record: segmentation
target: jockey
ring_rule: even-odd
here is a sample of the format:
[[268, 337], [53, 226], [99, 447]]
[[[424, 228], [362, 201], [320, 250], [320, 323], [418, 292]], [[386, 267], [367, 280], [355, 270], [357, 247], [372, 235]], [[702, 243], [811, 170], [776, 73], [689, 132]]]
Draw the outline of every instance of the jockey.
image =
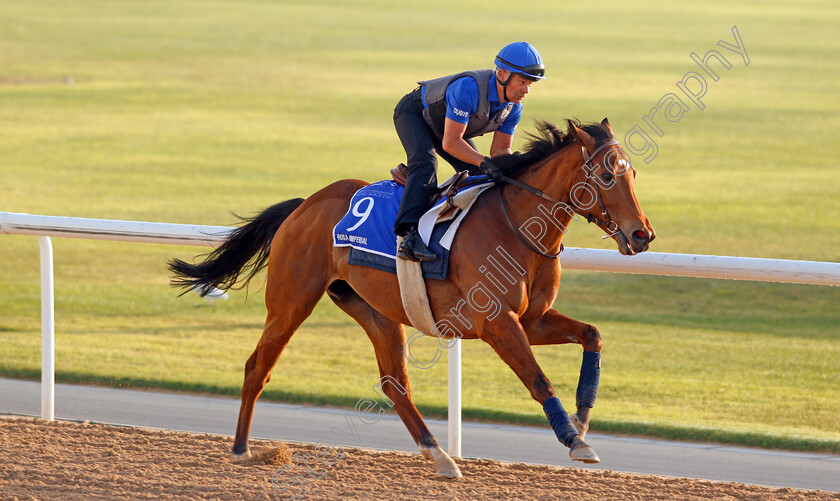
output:
[[545, 78], [542, 58], [535, 48], [527, 42], [514, 42], [502, 48], [495, 59], [496, 69], [468, 71], [436, 79], [419, 82], [420, 86], [400, 100], [394, 111], [395, 128], [407, 155], [408, 176], [394, 229], [395, 233], [406, 238], [397, 253], [399, 258], [415, 261], [432, 261], [438, 258], [428, 249], [417, 231], [419, 219], [427, 209], [432, 195], [437, 187], [437, 155], [441, 156], [458, 171], [467, 170], [472, 175], [488, 172], [493, 173], [495, 168], [489, 158], [479, 153], [471, 138], [494, 131], [489, 157], [511, 153], [512, 138], [522, 113], [522, 100], [528, 93], [532, 83]]

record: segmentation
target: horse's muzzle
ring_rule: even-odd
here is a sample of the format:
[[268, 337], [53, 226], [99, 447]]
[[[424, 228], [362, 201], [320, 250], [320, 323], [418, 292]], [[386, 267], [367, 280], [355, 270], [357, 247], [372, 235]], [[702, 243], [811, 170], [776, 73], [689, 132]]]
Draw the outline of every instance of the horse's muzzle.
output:
[[649, 243], [655, 238], [655, 234], [651, 229], [650, 233], [647, 229], [641, 228], [632, 232], [630, 240], [630, 245], [635, 254], [636, 253], [647, 251], [649, 247]]
[[623, 231], [619, 231], [614, 235], [618, 245], [618, 250], [624, 255], [634, 255], [648, 250], [650, 242], [655, 238], [655, 233], [652, 229], [649, 231], [643, 227], [630, 232], [630, 239]]

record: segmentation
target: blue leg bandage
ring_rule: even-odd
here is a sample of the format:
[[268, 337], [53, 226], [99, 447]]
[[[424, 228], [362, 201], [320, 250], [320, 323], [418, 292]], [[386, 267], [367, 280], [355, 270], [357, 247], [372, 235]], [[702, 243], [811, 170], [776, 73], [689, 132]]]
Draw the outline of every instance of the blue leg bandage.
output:
[[597, 396], [600, 374], [600, 352], [589, 352], [585, 351], [583, 354], [583, 359], [580, 371], [580, 375], [576, 395], [576, 403], [578, 407], [593, 407]]
[[577, 430], [571, 422], [568, 414], [563, 407], [558, 397], [549, 397], [543, 405], [545, 413], [554, 432], [561, 443], [568, 447], [571, 447], [572, 441], [578, 434]]

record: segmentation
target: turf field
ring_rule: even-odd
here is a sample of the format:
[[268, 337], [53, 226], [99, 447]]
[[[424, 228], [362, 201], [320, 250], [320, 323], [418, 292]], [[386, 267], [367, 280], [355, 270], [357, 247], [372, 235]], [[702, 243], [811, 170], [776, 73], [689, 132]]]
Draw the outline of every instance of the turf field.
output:
[[[391, 121], [393, 106], [418, 80], [489, 65], [501, 45], [526, 38], [543, 53], [549, 78], [533, 86], [514, 145], [520, 148], [535, 119], [599, 121], [608, 116], [621, 141], [636, 126], [657, 146], [651, 162], [635, 154], [638, 198], [658, 232], [653, 251], [840, 261], [840, 142], [840, 41], [836, 36], [840, 8], [833, 2], [673, 2], [574, 4], [533, 0], [522, 11], [503, 13], [510, 3], [464, 2], [87, 1], [59, 2], [5, 0], [0, 9], [0, 210], [51, 215], [225, 225], [281, 200], [310, 194], [333, 180], [348, 177], [377, 181], [404, 157]], [[556, 306], [560, 311], [598, 326], [604, 337], [603, 367], [595, 429], [840, 452], [840, 291], [830, 288], [578, 272], [566, 272]], [[172, 257], [188, 258], [202, 250], [196, 248], [55, 239], [58, 380], [238, 394], [243, 364], [258, 339], [264, 312], [259, 284], [214, 304], [169, 290], [165, 262]], [[348, 405], [369, 394], [378, 377], [372, 350], [361, 329], [326, 301], [290, 343], [263, 398]], [[0, 376], [38, 377], [40, 340], [37, 242], [31, 237], [1, 236], [0, 249]], [[464, 415], [469, 418], [545, 423], [541, 410], [507, 367], [481, 342], [464, 343]], [[537, 357], [565, 403], [572, 405], [580, 358], [579, 347], [536, 347]], [[415, 401], [428, 416], [445, 413], [445, 362], [430, 369], [412, 371]], [[577, 223], [566, 236], [567, 246], [615, 248], [594, 226]], [[644, 117], [669, 93], [680, 97], [687, 107], [675, 122], [653, 115], [661, 137]], [[711, 60], [717, 82], [691, 59], [715, 49], [732, 67]], [[692, 71], [704, 78], [705, 93], [694, 102], [676, 84], [701, 95], [699, 81], [685, 78]]]

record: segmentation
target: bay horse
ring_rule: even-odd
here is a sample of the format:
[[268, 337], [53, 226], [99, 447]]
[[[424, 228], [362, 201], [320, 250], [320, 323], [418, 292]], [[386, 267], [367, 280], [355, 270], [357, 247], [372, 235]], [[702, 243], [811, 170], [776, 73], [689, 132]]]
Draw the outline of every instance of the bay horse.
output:
[[[448, 278], [426, 281], [432, 313], [444, 338], [480, 339], [489, 344], [525, 385], [534, 400], [540, 403], [558, 439], [565, 445], [573, 461], [598, 462], [599, 458], [584, 439], [597, 393], [600, 370], [601, 335], [594, 326], [572, 319], [552, 308], [560, 285], [562, 237], [571, 220], [578, 215], [600, 226], [617, 243], [620, 253], [630, 255], [645, 251], [656, 236], [634, 193], [635, 170], [614, 136], [607, 118], [600, 123], [585, 124], [568, 119], [566, 132], [548, 122], [538, 122], [538, 135], [531, 135], [524, 152], [493, 158], [505, 174], [477, 200], [461, 225], [451, 247]], [[244, 287], [267, 264], [265, 330], [246, 364], [233, 452], [236, 458], [250, 457], [248, 442], [255, 402], [270, 379], [270, 372], [299, 326], [311, 313], [325, 291], [335, 304], [360, 324], [373, 344], [384, 391], [425, 458], [432, 460], [436, 474], [458, 477], [462, 476], [455, 462], [442, 450], [413, 403], [407, 371], [405, 325], [411, 325], [400, 298], [397, 276], [385, 271], [348, 264], [348, 247], [333, 247], [332, 229], [348, 211], [351, 197], [368, 182], [348, 179], [333, 183], [305, 199], [288, 200], [272, 206], [231, 232], [227, 240], [197, 265], [174, 259], [169, 262], [173, 285], [206, 293], [212, 288]], [[576, 395], [577, 412], [569, 417], [533, 354], [530, 346], [575, 343], [583, 345], [583, 360]]]

